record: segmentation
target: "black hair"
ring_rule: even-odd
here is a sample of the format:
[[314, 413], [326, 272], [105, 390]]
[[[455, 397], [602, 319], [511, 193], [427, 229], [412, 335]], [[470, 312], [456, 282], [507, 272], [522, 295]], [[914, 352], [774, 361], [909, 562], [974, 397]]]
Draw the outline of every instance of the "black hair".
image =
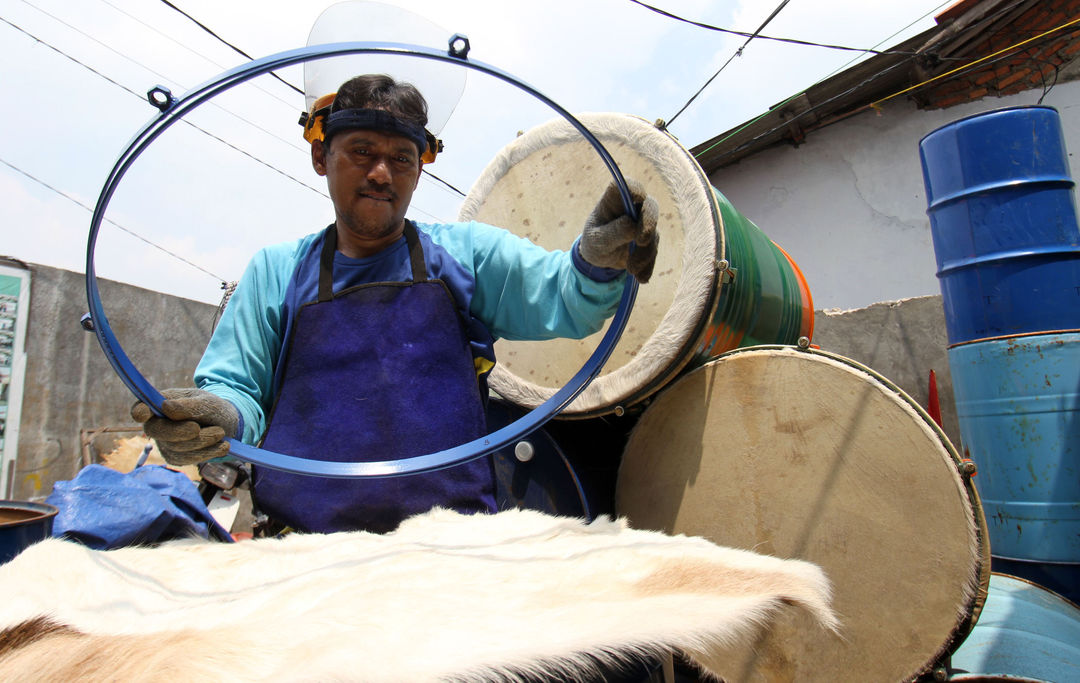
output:
[[378, 75], [363, 75], [355, 77], [342, 84], [338, 91], [331, 108], [331, 113], [345, 109], [362, 108], [383, 110], [399, 118], [425, 128], [428, 121], [428, 110], [426, 101], [420, 92], [412, 84], [396, 81], [389, 76], [380, 74]]

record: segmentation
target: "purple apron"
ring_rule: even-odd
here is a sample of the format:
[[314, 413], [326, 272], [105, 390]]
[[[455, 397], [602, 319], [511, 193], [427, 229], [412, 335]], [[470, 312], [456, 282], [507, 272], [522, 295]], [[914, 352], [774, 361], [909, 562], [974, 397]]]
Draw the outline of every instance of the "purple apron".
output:
[[[378, 282], [332, 291], [336, 229], [328, 228], [320, 258], [318, 299], [300, 306], [286, 349], [284, 373], [262, 446], [266, 449], [308, 459], [350, 462], [395, 460], [440, 451], [480, 437], [486, 433], [485, 413], [464, 323], [443, 280], [429, 280], [415, 225], [407, 221], [405, 231], [413, 276], [413, 282]], [[256, 467], [253, 474], [253, 496], [257, 508], [278, 522], [304, 532], [326, 533], [345, 530], [392, 531], [406, 518], [439, 506], [467, 513], [496, 511], [492, 459], [482, 458], [437, 472], [378, 479], [345, 479], [313, 477]]]

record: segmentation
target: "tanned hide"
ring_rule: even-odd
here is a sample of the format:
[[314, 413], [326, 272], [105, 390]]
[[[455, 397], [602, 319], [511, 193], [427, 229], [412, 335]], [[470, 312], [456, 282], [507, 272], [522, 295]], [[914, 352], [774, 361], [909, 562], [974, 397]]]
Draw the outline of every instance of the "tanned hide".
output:
[[603, 518], [591, 523], [529, 511], [467, 516], [439, 509], [406, 521], [396, 532], [382, 536], [366, 533], [299, 535], [230, 544], [183, 540], [155, 547], [97, 551], [57, 539], [37, 543], [0, 569], [0, 661], [0, 680], [71, 681], [98, 680], [276, 680], [348, 681], [519, 680], [522, 675], [544, 674], [571, 681], [600, 662], [617, 662], [679, 648], [713, 673], [723, 669], [723, 647], [758, 636], [779, 609], [805, 609], [822, 628], [836, 630], [826, 578], [816, 565], [719, 547], [703, 539], [629, 529], [624, 521]]

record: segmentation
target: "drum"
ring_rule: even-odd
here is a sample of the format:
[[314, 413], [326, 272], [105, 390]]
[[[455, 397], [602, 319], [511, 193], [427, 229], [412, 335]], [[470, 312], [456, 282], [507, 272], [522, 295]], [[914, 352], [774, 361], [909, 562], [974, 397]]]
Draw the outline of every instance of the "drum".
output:
[[777, 347], [759, 347], [727, 353], [670, 384], [645, 410], [630, 435], [617, 481], [616, 508], [635, 527], [706, 537], [719, 544], [779, 557], [804, 559], [821, 566], [833, 584], [834, 606], [842, 622], [839, 636], [816, 629], [799, 614], [782, 614], [758, 641], [734, 649], [725, 678], [741, 681], [901, 681], [936, 670], [971, 628], [985, 597], [990, 571], [986, 529], [977, 494], [946, 436], [913, 400], [881, 376], [849, 359], [822, 351]]
[[1041, 586], [1004, 574], [994, 573], [990, 580], [988, 596], [978, 621], [971, 633], [952, 656], [949, 681], [1080, 681], [1080, 607]]
[[979, 467], [977, 482], [988, 523], [995, 569], [1039, 582], [1072, 600], [1080, 597], [1080, 333], [1048, 333], [990, 339], [956, 345], [947, 351], [964, 451]]
[[[544, 428], [539, 428], [512, 446], [496, 451], [492, 454], [496, 477], [496, 502], [500, 510], [517, 509], [531, 509], [551, 514], [592, 519], [593, 515], [586, 492], [574, 468], [557, 442]], [[522, 416], [523, 410], [497, 400], [490, 400], [487, 410], [488, 432], [503, 428]]]
[[920, 152], [933, 242], [950, 346], [984, 338], [1080, 329], [1080, 300], [1076, 287], [1080, 279], [1080, 231], [1064, 131], [1057, 109], [1043, 106], [1016, 106], [979, 113], [942, 126], [920, 140]]
[[[561, 414], [565, 417], [588, 418], [622, 411], [643, 401], [687, 367], [695, 367], [722, 352], [741, 346], [765, 343], [795, 343], [800, 336], [812, 336], [813, 307], [808, 286], [793, 261], [714, 189], [693, 157], [674, 137], [637, 117], [620, 114], [582, 114], [579, 119], [606, 146], [627, 178], [641, 182], [660, 207], [660, 249], [652, 280], [641, 288], [628, 325], [601, 375]], [[500, 226], [549, 249], [570, 249], [611, 178], [599, 155], [569, 123], [559, 119], [526, 132], [498, 153], [474, 185], [460, 210], [460, 220], [475, 220]], [[492, 389], [518, 406], [533, 408], [567, 383], [597, 346], [599, 335], [582, 340], [518, 341], [501, 340], [495, 345], [499, 363], [489, 378]]]

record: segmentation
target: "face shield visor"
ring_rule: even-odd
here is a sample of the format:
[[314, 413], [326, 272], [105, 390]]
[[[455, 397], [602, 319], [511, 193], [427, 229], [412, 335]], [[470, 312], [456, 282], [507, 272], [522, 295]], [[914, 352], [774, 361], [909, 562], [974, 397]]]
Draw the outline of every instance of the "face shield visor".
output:
[[[411, 83], [420, 91], [428, 104], [428, 122], [425, 134], [427, 149], [421, 156], [423, 163], [432, 163], [442, 148], [442, 141], [436, 137], [448, 121], [463, 94], [468, 70], [453, 65], [422, 58], [376, 54], [357, 54], [307, 61], [304, 66], [305, 111], [301, 116], [305, 139], [310, 142], [323, 139], [323, 127], [338, 86], [355, 76], [365, 74], [385, 74], [397, 81]], [[406, 43], [435, 48], [446, 46], [452, 34], [426, 19], [401, 8], [377, 2], [353, 0], [330, 6], [318, 17], [309, 34], [308, 45], [359, 41], [374, 42]]]

